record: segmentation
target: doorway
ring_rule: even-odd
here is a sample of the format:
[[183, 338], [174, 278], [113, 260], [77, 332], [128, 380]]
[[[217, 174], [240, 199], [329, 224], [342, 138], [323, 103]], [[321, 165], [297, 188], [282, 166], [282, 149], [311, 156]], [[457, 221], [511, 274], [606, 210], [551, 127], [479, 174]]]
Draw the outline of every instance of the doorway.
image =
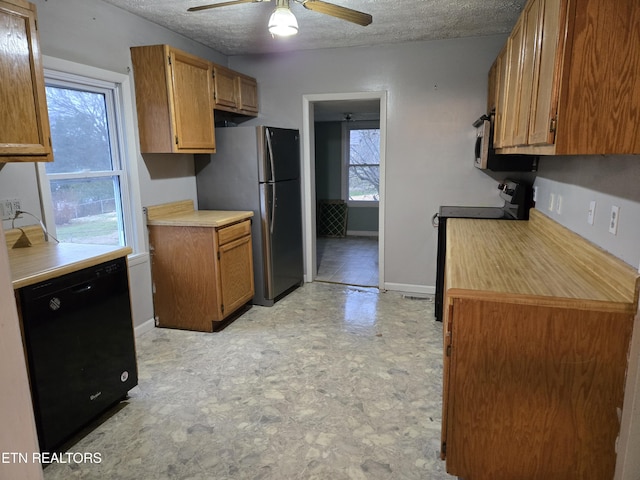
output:
[[[359, 92], [361, 93], [307, 95], [303, 96], [303, 162], [305, 189], [305, 268], [307, 281], [326, 281], [384, 289], [384, 201], [386, 118], [386, 92]], [[341, 140], [349, 129], [358, 131], [374, 127], [379, 135], [379, 164], [364, 166], [375, 172], [377, 192], [349, 190], [348, 183], [350, 164], [342, 161], [349, 153], [339, 150], [350, 144]], [[319, 205], [318, 200], [327, 200], [331, 203], [344, 201], [347, 214], [352, 220], [347, 228], [346, 220], [342, 234], [334, 235], [324, 235], [318, 231], [318, 220], [323, 221], [324, 207]], [[326, 142], [326, 131], [329, 131], [333, 152], [328, 152], [334, 167], [323, 165], [325, 153], [316, 149], [317, 142]], [[339, 172], [329, 181], [333, 186], [326, 187], [327, 178], [318, 178], [334, 168]], [[357, 166], [362, 171], [362, 164]], [[317, 164], [321, 168], [316, 171]]]

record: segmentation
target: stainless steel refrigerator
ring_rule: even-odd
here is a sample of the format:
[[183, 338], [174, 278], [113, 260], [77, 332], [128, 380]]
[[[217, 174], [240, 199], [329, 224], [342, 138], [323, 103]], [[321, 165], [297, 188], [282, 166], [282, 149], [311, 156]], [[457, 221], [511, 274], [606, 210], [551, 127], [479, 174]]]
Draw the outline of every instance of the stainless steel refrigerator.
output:
[[216, 129], [216, 153], [211, 155], [195, 155], [195, 162], [199, 209], [234, 210], [253, 210], [252, 231], [255, 292], [253, 304], [271, 306], [282, 296], [303, 283], [302, 222], [299, 135], [298, 130], [262, 126], [254, 127], [240, 126]]

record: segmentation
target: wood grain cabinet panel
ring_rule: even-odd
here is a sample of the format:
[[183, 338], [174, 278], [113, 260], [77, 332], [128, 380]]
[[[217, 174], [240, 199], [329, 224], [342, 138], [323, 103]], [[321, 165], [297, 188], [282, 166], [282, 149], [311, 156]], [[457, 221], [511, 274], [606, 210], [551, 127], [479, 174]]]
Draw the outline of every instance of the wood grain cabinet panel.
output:
[[522, 16], [520, 17], [507, 41], [507, 72], [505, 84], [505, 102], [503, 106], [503, 115], [501, 128], [502, 132], [502, 145], [507, 146], [514, 145], [514, 126], [517, 120], [519, 103], [521, 80], [521, 58], [523, 47], [524, 28]]
[[537, 40], [535, 52], [530, 115], [529, 124], [528, 145], [552, 145], [555, 140], [557, 103], [560, 66], [560, 58], [561, 46], [565, 42], [560, 37], [561, 28], [566, 17], [561, 10], [562, 0], [545, 0], [541, 5], [541, 23]]
[[509, 63], [507, 59], [508, 53], [508, 44], [505, 45], [495, 61], [496, 71], [496, 77], [495, 90], [493, 94], [495, 101], [494, 137], [494, 148], [500, 148], [505, 146], [504, 131], [504, 122], [506, 106], [506, 84], [509, 72]]
[[[522, 24], [533, 26], [533, 16], [527, 20], [528, 15], [538, 8], [538, 36], [529, 37], [524, 26], [524, 56], [509, 55], [509, 70], [518, 69], [523, 72], [516, 86], [511, 84], [512, 75], [507, 83], [507, 104], [503, 107], [512, 120], [518, 119], [510, 113], [518, 110], [523, 124], [516, 127], [521, 131], [513, 135], [509, 132], [514, 126], [507, 121], [496, 125], [496, 138], [506, 138], [497, 153], [522, 153], [555, 155], [640, 154], [640, 44], [637, 34], [640, 29], [640, 6], [636, 0], [619, 0], [612, 9], [610, 0], [529, 0], [509, 40], [513, 42], [521, 37]], [[511, 95], [512, 89], [520, 89], [524, 96]], [[532, 55], [526, 54], [532, 45]], [[528, 61], [534, 59], [533, 65]]]
[[0, 0], [0, 162], [32, 162], [53, 161], [49, 122], [45, 92], [45, 85], [37, 27], [37, 17], [35, 4], [20, 0]]
[[237, 74], [233, 71], [227, 68], [213, 64], [214, 106], [217, 109], [231, 109], [231, 111], [235, 111], [238, 106], [236, 80]]
[[253, 78], [242, 75], [238, 76], [239, 104], [239, 110], [248, 114], [258, 114], [258, 108], [257, 81]]
[[526, 145], [528, 140], [529, 122], [531, 111], [531, 99], [534, 82], [526, 80], [534, 78], [534, 70], [537, 51], [539, 50], [539, 39], [541, 35], [540, 22], [541, 0], [536, 0], [527, 3], [522, 14], [522, 38], [517, 80], [518, 88], [514, 120], [512, 126], [513, 130], [512, 143], [516, 145]]
[[141, 153], [215, 153], [215, 142], [213, 105], [210, 93], [212, 89], [212, 63], [167, 45], [155, 45], [151, 46], [132, 47], [131, 52], [134, 74]]

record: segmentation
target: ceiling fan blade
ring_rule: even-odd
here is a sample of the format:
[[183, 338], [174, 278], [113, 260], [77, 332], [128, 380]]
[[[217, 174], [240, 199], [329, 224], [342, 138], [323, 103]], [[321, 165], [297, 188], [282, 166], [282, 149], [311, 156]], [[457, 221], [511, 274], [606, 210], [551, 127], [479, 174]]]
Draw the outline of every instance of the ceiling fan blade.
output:
[[265, 0], [234, 0], [213, 4], [211, 4], [194, 7], [188, 8], [187, 11], [191, 12], [204, 10], [209, 9], [226, 6], [245, 3], [254, 3], [263, 1]]
[[319, 0], [307, 0], [302, 3], [304, 7], [310, 10], [325, 14], [357, 24], [362, 26], [366, 26], [372, 23], [372, 16], [368, 14], [344, 7]]

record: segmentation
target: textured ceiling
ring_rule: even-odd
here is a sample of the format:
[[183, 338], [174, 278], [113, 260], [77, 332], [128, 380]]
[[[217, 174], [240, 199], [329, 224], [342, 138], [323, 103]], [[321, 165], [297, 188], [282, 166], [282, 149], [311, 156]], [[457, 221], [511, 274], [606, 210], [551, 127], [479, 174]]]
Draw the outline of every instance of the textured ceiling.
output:
[[338, 5], [371, 14], [374, 20], [371, 25], [364, 27], [306, 9], [294, 0], [290, 1], [291, 9], [299, 22], [299, 34], [288, 38], [272, 38], [266, 28], [269, 17], [275, 6], [275, 1], [239, 4], [195, 12], [186, 12], [189, 7], [222, 2], [219, 0], [104, 0], [107, 2], [192, 39], [226, 55], [257, 54], [293, 50], [388, 44], [392, 43], [489, 35], [510, 32], [526, 0], [327, 0]]

